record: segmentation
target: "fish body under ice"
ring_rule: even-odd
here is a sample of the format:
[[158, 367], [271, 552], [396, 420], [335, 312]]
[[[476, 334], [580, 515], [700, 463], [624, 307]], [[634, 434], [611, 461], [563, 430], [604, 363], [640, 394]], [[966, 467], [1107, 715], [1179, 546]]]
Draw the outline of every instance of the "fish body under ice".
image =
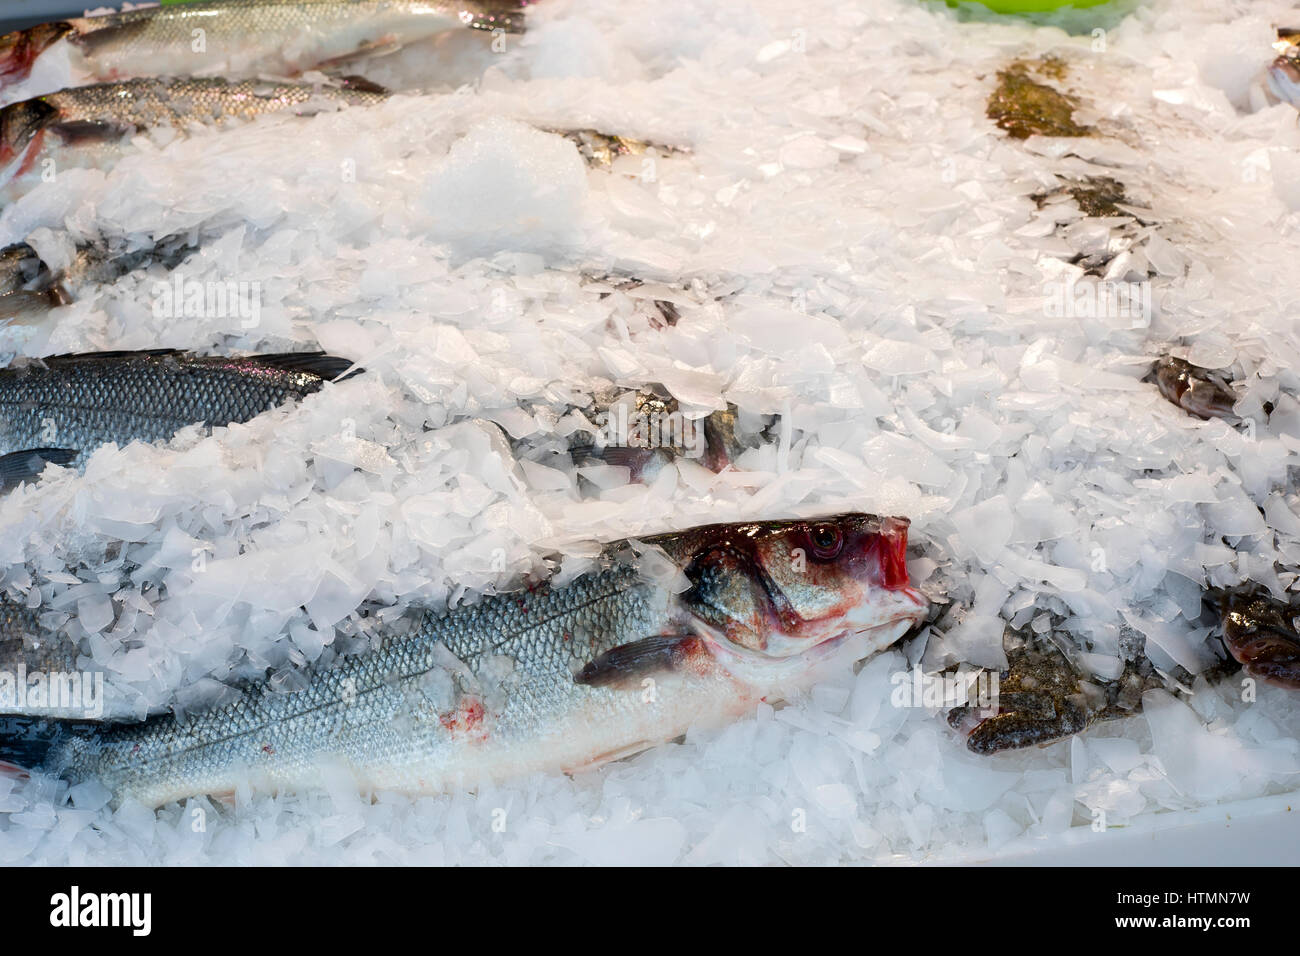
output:
[[266, 75], [289, 76], [366, 54], [385, 51], [459, 28], [523, 32], [524, 5], [517, 0], [280, 0], [199, 0], [190, 3], [143, 8], [100, 16], [75, 18], [45, 24], [0, 37], [0, 92], [25, 78], [42, 52], [63, 39], [72, 45], [76, 69], [96, 81], [166, 75], [215, 76], [237, 79]]
[[213, 426], [247, 421], [266, 409], [314, 392], [349, 368], [349, 361], [315, 353], [291, 353], [240, 358], [204, 357], [171, 350], [147, 352], [95, 353], [55, 357], [0, 369], [0, 483], [9, 484], [35, 476], [47, 462], [81, 467], [90, 453], [103, 444], [166, 440], [188, 424], [202, 423]]
[[150, 78], [73, 87], [0, 108], [0, 198], [12, 202], [49, 177], [49, 169], [86, 168], [109, 169], [125, 153], [131, 137], [144, 130], [167, 126], [184, 130], [195, 124], [216, 127], [270, 113], [308, 115], [350, 106], [369, 106], [385, 101], [387, 92], [354, 79], [336, 84], [206, 78]]
[[905, 559], [907, 521], [849, 513], [811, 521], [772, 521], [701, 527], [608, 546], [597, 568], [563, 585], [488, 596], [473, 605], [375, 624], [372, 650], [311, 674], [304, 690], [274, 694], [264, 683], [245, 685], [233, 701], [180, 722], [167, 713], [140, 723], [93, 726], [28, 719], [0, 738], [0, 759], [11, 766], [59, 775], [73, 782], [96, 779], [112, 790], [116, 804], [131, 798], [151, 807], [198, 794], [227, 793], [246, 782], [260, 790], [281, 791], [313, 786], [327, 767], [342, 768], [364, 787], [423, 793], [462, 788], [534, 772], [575, 771], [674, 738], [692, 727], [714, 725], [805, 686], [827, 667], [841, 666], [893, 643], [927, 610], [925, 600], [908, 586]]
[[714, 472], [720, 472], [750, 448], [766, 442], [775, 423], [775, 416], [753, 416], [742, 413], [735, 405], [694, 416], [685, 413], [678, 402], [661, 389], [651, 386], [630, 390], [611, 386], [596, 391], [586, 405], [552, 409], [559, 417], [574, 416], [576, 426], [566, 434], [539, 440], [530, 436], [510, 437], [505, 426], [513, 457], [551, 466], [557, 456], [567, 456], [576, 466], [602, 464], [628, 468], [630, 480], [651, 481], [664, 466], [684, 457]]

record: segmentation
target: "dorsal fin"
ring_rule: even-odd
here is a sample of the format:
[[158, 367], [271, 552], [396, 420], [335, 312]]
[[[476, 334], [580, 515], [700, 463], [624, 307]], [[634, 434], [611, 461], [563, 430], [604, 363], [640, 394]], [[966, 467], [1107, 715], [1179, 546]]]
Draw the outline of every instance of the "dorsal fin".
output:
[[158, 348], [141, 350], [112, 350], [76, 353], [67, 353], [45, 357], [40, 360], [46, 364], [65, 364], [85, 360], [107, 360], [165, 356], [187, 354], [184, 350], [172, 348]]

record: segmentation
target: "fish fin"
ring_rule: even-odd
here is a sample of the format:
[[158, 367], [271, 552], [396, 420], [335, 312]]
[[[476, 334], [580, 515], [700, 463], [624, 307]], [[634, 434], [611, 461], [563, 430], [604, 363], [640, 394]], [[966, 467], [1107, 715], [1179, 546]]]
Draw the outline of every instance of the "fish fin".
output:
[[138, 357], [157, 357], [186, 354], [184, 350], [172, 348], [158, 348], [142, 350], [112, 350], [76, 353], [67, 353], [45, 357], [40, 360], [47, 365], [56, 364], [70, 364], [85, 360], [100, 360], [123, 359]]
[[314, 68], [319, 71], [329, 73], [345, 68], [359, 60], [375, 58], [391, 54], [402, 48], [403, 44], [394, 39], [377, 41], [372, 44], [363, 45], [352, 51], [317, 63]]
[[597, 687], [613, 686], [621, 687], [650, 674], [674, 669], [680, 665], [691, 652], [702, 646], [701, 638], [691, 635], [659, 635], [620, 645], [602, 653], [584, 665], [574, 676], [574, 683]]
[[387, 88], [370, 80], [363, 76], [351, 74], [338, 78], [340, 85], [349, 90], [362, 93], [382, 95], [390, 92]]
[[653, 455], [653, 450], [644, 448], [608, 445], [598, 450], [593, 446], [584, 446], [585, 450], [594, 458], [598, 459], [609, 465], [629, 467], [635, 475], [645, 466]]
[[341, 381], [365, 371], [350, 360], [330, 355], [320, 351], [308, 352], [275, 353], [250, 356], [248, 361], [287, 371], [298, 371], [312, 373], [328, 381]]
[[66, 304], [70, 299], [65, 300], [52, 290], [39, 292], [21, 290], [0, 295], [0, 321], [10, 321], [16, 325], [26, 325], [39, 324], [44, 318], [49, 309]]
[[18, 451], [0, 456], [0, 487], [9, 487], [38, 477], [47, 464], [66, 465], [71, 463], [79, 453], [78, 449], [38, 448]]
[[70, 120], [51, 124], [47, 129], [59, 137], [65, 145], [76, 147], [100, 143], [118, 139], [134, 131], [135, 127], [111, 122], [82, 120]]
[[69, 39], [88, 57], [94, 57], [102, 48], [121, 43], [127, 43], [138, 34], [148, 29], [149, 21], [145, 18], [107, 23], [102, 25], [94, 22], [98, 17], [79, 18], [77, 22], [68, 26], [75, 32]]

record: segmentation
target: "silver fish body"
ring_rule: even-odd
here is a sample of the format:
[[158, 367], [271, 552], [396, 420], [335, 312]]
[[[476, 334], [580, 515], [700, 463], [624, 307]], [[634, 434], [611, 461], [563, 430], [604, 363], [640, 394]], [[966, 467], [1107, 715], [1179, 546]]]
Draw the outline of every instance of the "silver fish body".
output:
[[[234, 700], [180, 723], [165, 713], [141, 723], [90, 728], [29, 723], [27, 732], [0, 736], [0, 762], [79, 780], [98, 779], [110, 788], [118, 803], [131, 798], [151, 807], [196, 794], [230, 792], [246, 781], [258, 790], [291, 790], [313, 785], [329, 767], [349, 774], [364, 788], [433, 793], [540, 771], [573, 770], [602, 763], [679, 735], [692, 726], [715, 724], [809, 682], [821, 664], [888, 646], [925, 613], [925, 601], [905, 584], [906, 521], [844, 514], [827, 519], [710, 526], [646, 538], [634, 546], [667, 562], [637, 563], [628, 542], [609, 548], [598, 567], [564, 585], [485, 597], [474, 605], [377, 625], [374, 649], [312, 673], [304, 690], [273, 694], [262, 683], [243, 686]], [[815, 569], [797, 569], [790, 556], [805, 549]], [[675, 584], [674, 568], [691, 582], [687, 589]]]
[[195, 124], [217, 128], [271, 113], [309, 115], [350, 106], [369, 106], [385, 101], [387, 92], [356, 80], [333, 84], [186, 77], [138, 79], [74, 87], [0, 108], [0, 176], [4, 182], [4, 198], [12, 202], [48, 177], [49, 169], [86, 168], [110, 169], [129, 148], [129, 138], [140, 131], [165, 126], [183, 130]]
[[219, 425], [246, 421], [268, 408], [313, 393], [351, 366], [347, 361], [311, 352], [241, 358], [202, 357], [172, 351], [136, 353], [96, 353], [57, 357], [0, 370], [0, 477], [10, 482], [31, 476], [31, 469], [40, 470], [30, 456], [79, 467], [90, 453], [103, 444], [166, 440], [182, 427], [196, 423]]
[[659, 704], [643, 705], [639, 695], [576, 684], [572, 676], [585, 661], [616, 646], [658, 632], [670, 623], [668, 595], [626, 569], [583, 577], [562, 589], [488, 598], [461, 613], [423, 615], [409, 634], [385, 638], [377, 649], [321, 673], [298, 693], [268, 694], [263, 686], [246, 687], [235, 702], [179, 723], [169, 713], [140, 724], [116, 727], [92, 738], [70, 737], [48, 766], [72, 780], [96, 778], [119, 795], [154, 806], [200, 792], [227, 793], [247, 774], [264, 790], [296, 789], [309, 784], [328, 761], [343, 765], [368, 786], [412, 792], [435, 791], [553, 767], [577, 769], [629, 744], [649, 744], [690, 715], [709, 719], [730, 694], [709, 692], [718, 675], [669, 680]]
[[102, 16], [67, 19], [0, 37], [0, 89], [27, 76], [35, 59], [47, 48], [65, 37], [74, 48], [82, 69], [100, 81], [161, 75], [222, 76], [234, 79], [269, 74], [286, 77], [335, 62], [431, 37], [448, 30], [464, 28], [515, 33], [523, 31], [523, 3], [506, 0], [217, 0], [200, 0], [190, 3], [138, 9]]

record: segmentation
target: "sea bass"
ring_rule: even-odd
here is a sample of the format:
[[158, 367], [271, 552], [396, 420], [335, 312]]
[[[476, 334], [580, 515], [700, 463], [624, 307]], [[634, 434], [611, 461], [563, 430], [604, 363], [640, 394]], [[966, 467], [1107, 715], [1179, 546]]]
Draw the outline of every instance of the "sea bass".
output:
[[129, 139], [140, 131], [163, 126], [185, 129], [194, 124], [216, 127], [270, 113], [309, 115], [350, 106], [369, 106], [386, 100], [387, 92], [359, 79], [346, 79], [336, 85], [255, 80], [234, 81], [212, 78], [153, 78], [75, 87], [0, 108], [0, 181], [5, 201], [14, 201], [46, 177], [47, 158], [58, 168], [110, 168], [128, 148]]
[[260, 683], [243, 687], [234, 701], [179, 723], [168, 713], [139, 723], [92, 726], [31, 718], [7, 722], [9, 733], [0, 738], [0, 759], [14, 769], [52, 773], [74, 782], [97, 779], [113, 792], [115, 804], [130, 799], [152, 807], [199, 794], [228, 793], [245, 781], [258, 790], [283, 791], [312, 786], [327, 766], [351, 772], [360, 787], [424, 794], [474, 786], [534, 772], [576, 771], [670, 740], [694, 726], [716, 725], [807, 685], [826, 668], [840, 667], [892, 644], [926, 613], [926, 601], [908, 585], [905, 519], [843, 513], [828, 518], [703, 526], [608, 546], [595, 568], [564, 584], [484, 597], [476, 604], [378, 624], [374, 649], [311, 674], [304, 690], [276, 694]]
[[61, 39], [69, 42], [76, 71], [98, 81], [163, 75], [212, 76], [240, 79], [263, 75], [290, 76], [357, 56], [386, 51], [457, 28], [522, 33], [524, 16], [522, 0], [231, 0], [200, 0], [189, 3], [139, 9], [101, 16], [74, 18], [40, 25], [0, 37], [0, 92], [28, 76], [37, 57]]
[[353, 363], [319, 353], [291, 353], [234, 358], [197, 356], [176, 350], [155, 350], [144, 352], [107, 352], [53, 357], [0, 370], [0, 484], [11, 484], [37, 475], [48, 462], [81, 467], [91, 452], [105, 443], [153, 442], [168, 439], [184, 426], [199, 423], [215, 426], [247, 421], [268, 408], [316, 392], [328, 381], [338, 380]]

